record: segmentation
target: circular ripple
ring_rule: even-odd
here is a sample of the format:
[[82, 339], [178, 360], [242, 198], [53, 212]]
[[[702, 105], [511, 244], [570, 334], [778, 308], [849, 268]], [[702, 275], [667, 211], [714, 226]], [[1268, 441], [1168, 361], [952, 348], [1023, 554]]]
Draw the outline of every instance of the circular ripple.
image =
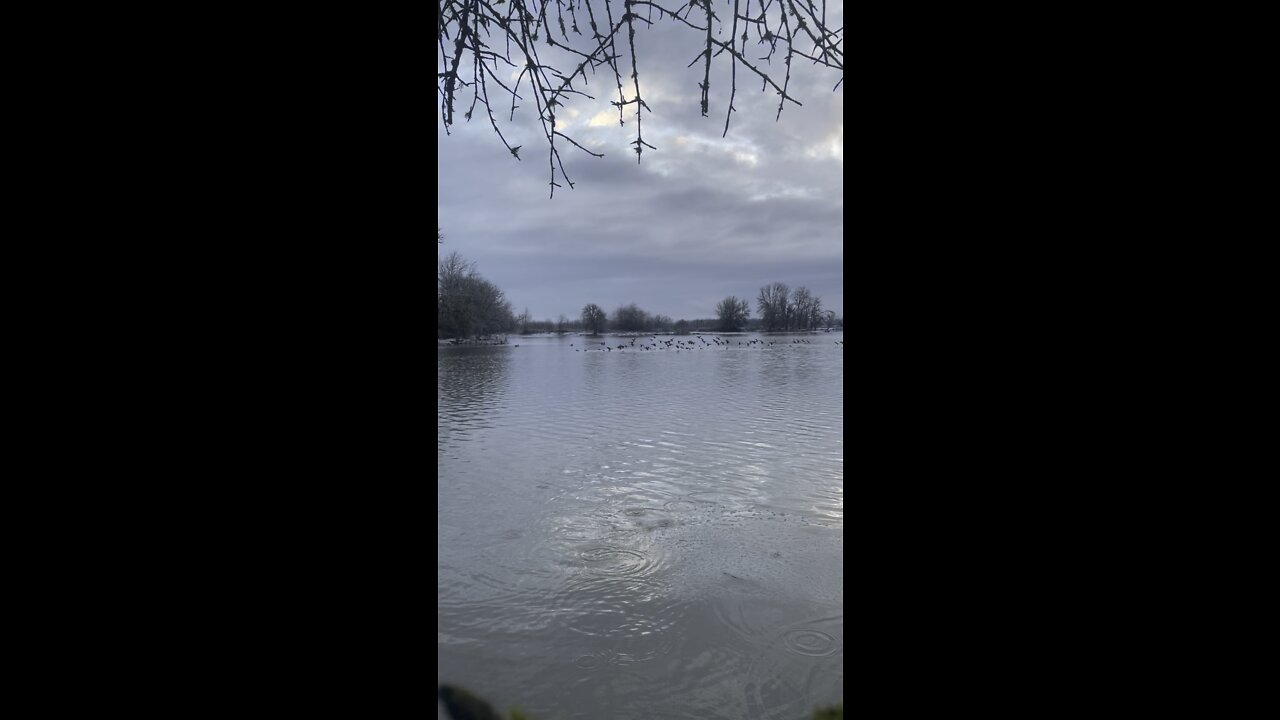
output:
[[650, 568], [651, 564], [648, 558], [642, 553], [635, 551], [621, 548], [605, 546], [582, 551], [579, 556], [591, 569], [605, 574], [626, 575], [639, 574]]
[[590, 653], [581, 656], [574, 660], [574, 665], [582, 669], [591, 670], [599, 668], [605, 664], [607, 657], [605, 653]]
[[643, 578], [608, 576], [578, 576], [564, 587], [554, 600], [555, 618], [568, 632], [587, 638], [597, 649], [574, 659], [575, 666], [585, 670], [596, 669], [596, 663], [624, 664], [651, 660], [669, 654], [684, 635], [677, 630], [687, 613], [688, 606], [675, 597], [666, 584]]
[[784, 718], [805, 716], [816, 705], [826, 704], [841, 696], [843, 685], [842, 632], [843, 614], [803, 622], [781, 630], [758, 646], [758, 654], [744, 673], [747, 687], [746, 715], [753, 717]]
[[556, 530], [556, 532], [562, 539], [573, 542], [581, 542], [599, 539], [602, 533], [596, 528], [574, 527], [564, 527]]
[[686, 500], [673, 500], [665, 504], [665, 509], [675, 512], [686, 512], [694, 510], [697, 506], [694, 502]]
[[800, 628], [789, 631], [785, 634], [785, 645], [788, 650], [797, 654], [814, 657], [822, 657], [830, 655], [836, 651], [836, 643], [833, 637], [824, 632], [817, 630]]

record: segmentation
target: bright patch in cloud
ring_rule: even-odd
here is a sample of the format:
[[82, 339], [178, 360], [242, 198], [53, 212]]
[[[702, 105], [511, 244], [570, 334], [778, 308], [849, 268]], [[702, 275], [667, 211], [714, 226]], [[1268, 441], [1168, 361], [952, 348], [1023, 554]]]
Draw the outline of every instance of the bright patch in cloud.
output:
[[611, 112], [603, 109], [591, 118], [588, 125], [592, 127], [602, 127], [616, 125], [618, 121], [616, 111]]
[[843, 123], [837, 129], [817, 143], [808, 147], [805, 152], [806, 157], [813, 159], [830, 159], [843, 162]]

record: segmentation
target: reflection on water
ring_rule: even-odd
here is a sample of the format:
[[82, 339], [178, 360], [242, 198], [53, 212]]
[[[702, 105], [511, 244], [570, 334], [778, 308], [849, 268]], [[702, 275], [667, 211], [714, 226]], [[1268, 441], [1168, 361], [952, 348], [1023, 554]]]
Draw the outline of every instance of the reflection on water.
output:
[[443, 348], [438, 351], [438, 681], [466, 686], [502, 707], [517, 705], [538, 718], [803, 718], [815, 707], [843, 699], [843, 348], [841, 332], [792, 343], [790, 336], [768, 337], [775, 345], [723, 346], [692, 339], [694, 349], [644, 351], [611, 337], [612, 351], [584, 337], [520, 338], [520, 346]]
[[[512, 356], [495, 347], [458, 347], [440, 351], [438, 363], [438, 441], [441, 451], [456, 447], [457, 443], [469, 441], [481, 435], [481, 431], [493, 428], [502, 419], [506, 374]], [[446, 454], [441, 457], [442, 462], [447, 457], [458, 459], [459, 454]]]

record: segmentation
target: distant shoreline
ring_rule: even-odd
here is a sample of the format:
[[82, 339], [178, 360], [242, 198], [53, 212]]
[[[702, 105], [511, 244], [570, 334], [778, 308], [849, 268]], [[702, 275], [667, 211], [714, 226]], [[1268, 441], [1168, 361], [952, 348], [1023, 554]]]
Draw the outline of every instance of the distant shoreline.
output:
[[[438, 347], [459, 346], [492, 346], [509, 345], [511, 338], [541, 337], [545, 338], [566, 337], [608, 337], [631, 338], [636, 337], [679, 336], [680, 334], [671, 331], [657, 332], [605, 332], [594, 335], [576, 331], [561, 333], [550, 332], [532, 333], [525, 335], [485, 336], [478, 338], [460, 340], [444, 338], [438, 338]], [[756, 335], [771, 336], [794, 335], [816, 335], [843, 332], [844, 328], [780, 331], [690, 331], [684, 336], [737, 336]]]

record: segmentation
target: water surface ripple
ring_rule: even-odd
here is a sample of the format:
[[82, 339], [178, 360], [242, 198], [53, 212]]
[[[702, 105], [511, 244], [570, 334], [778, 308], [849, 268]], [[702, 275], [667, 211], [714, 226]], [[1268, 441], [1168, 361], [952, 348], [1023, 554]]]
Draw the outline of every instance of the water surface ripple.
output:
[[843, 698], [843, 347], [843, 333], [789, 336], [736, 336], [669, 337], [643, 338], [511, 337], [521, 347], [449, 347], [438, 350], [438, 682], [463, 685], [503, 707], [518, 706], [538, 718], [798, 718]]

